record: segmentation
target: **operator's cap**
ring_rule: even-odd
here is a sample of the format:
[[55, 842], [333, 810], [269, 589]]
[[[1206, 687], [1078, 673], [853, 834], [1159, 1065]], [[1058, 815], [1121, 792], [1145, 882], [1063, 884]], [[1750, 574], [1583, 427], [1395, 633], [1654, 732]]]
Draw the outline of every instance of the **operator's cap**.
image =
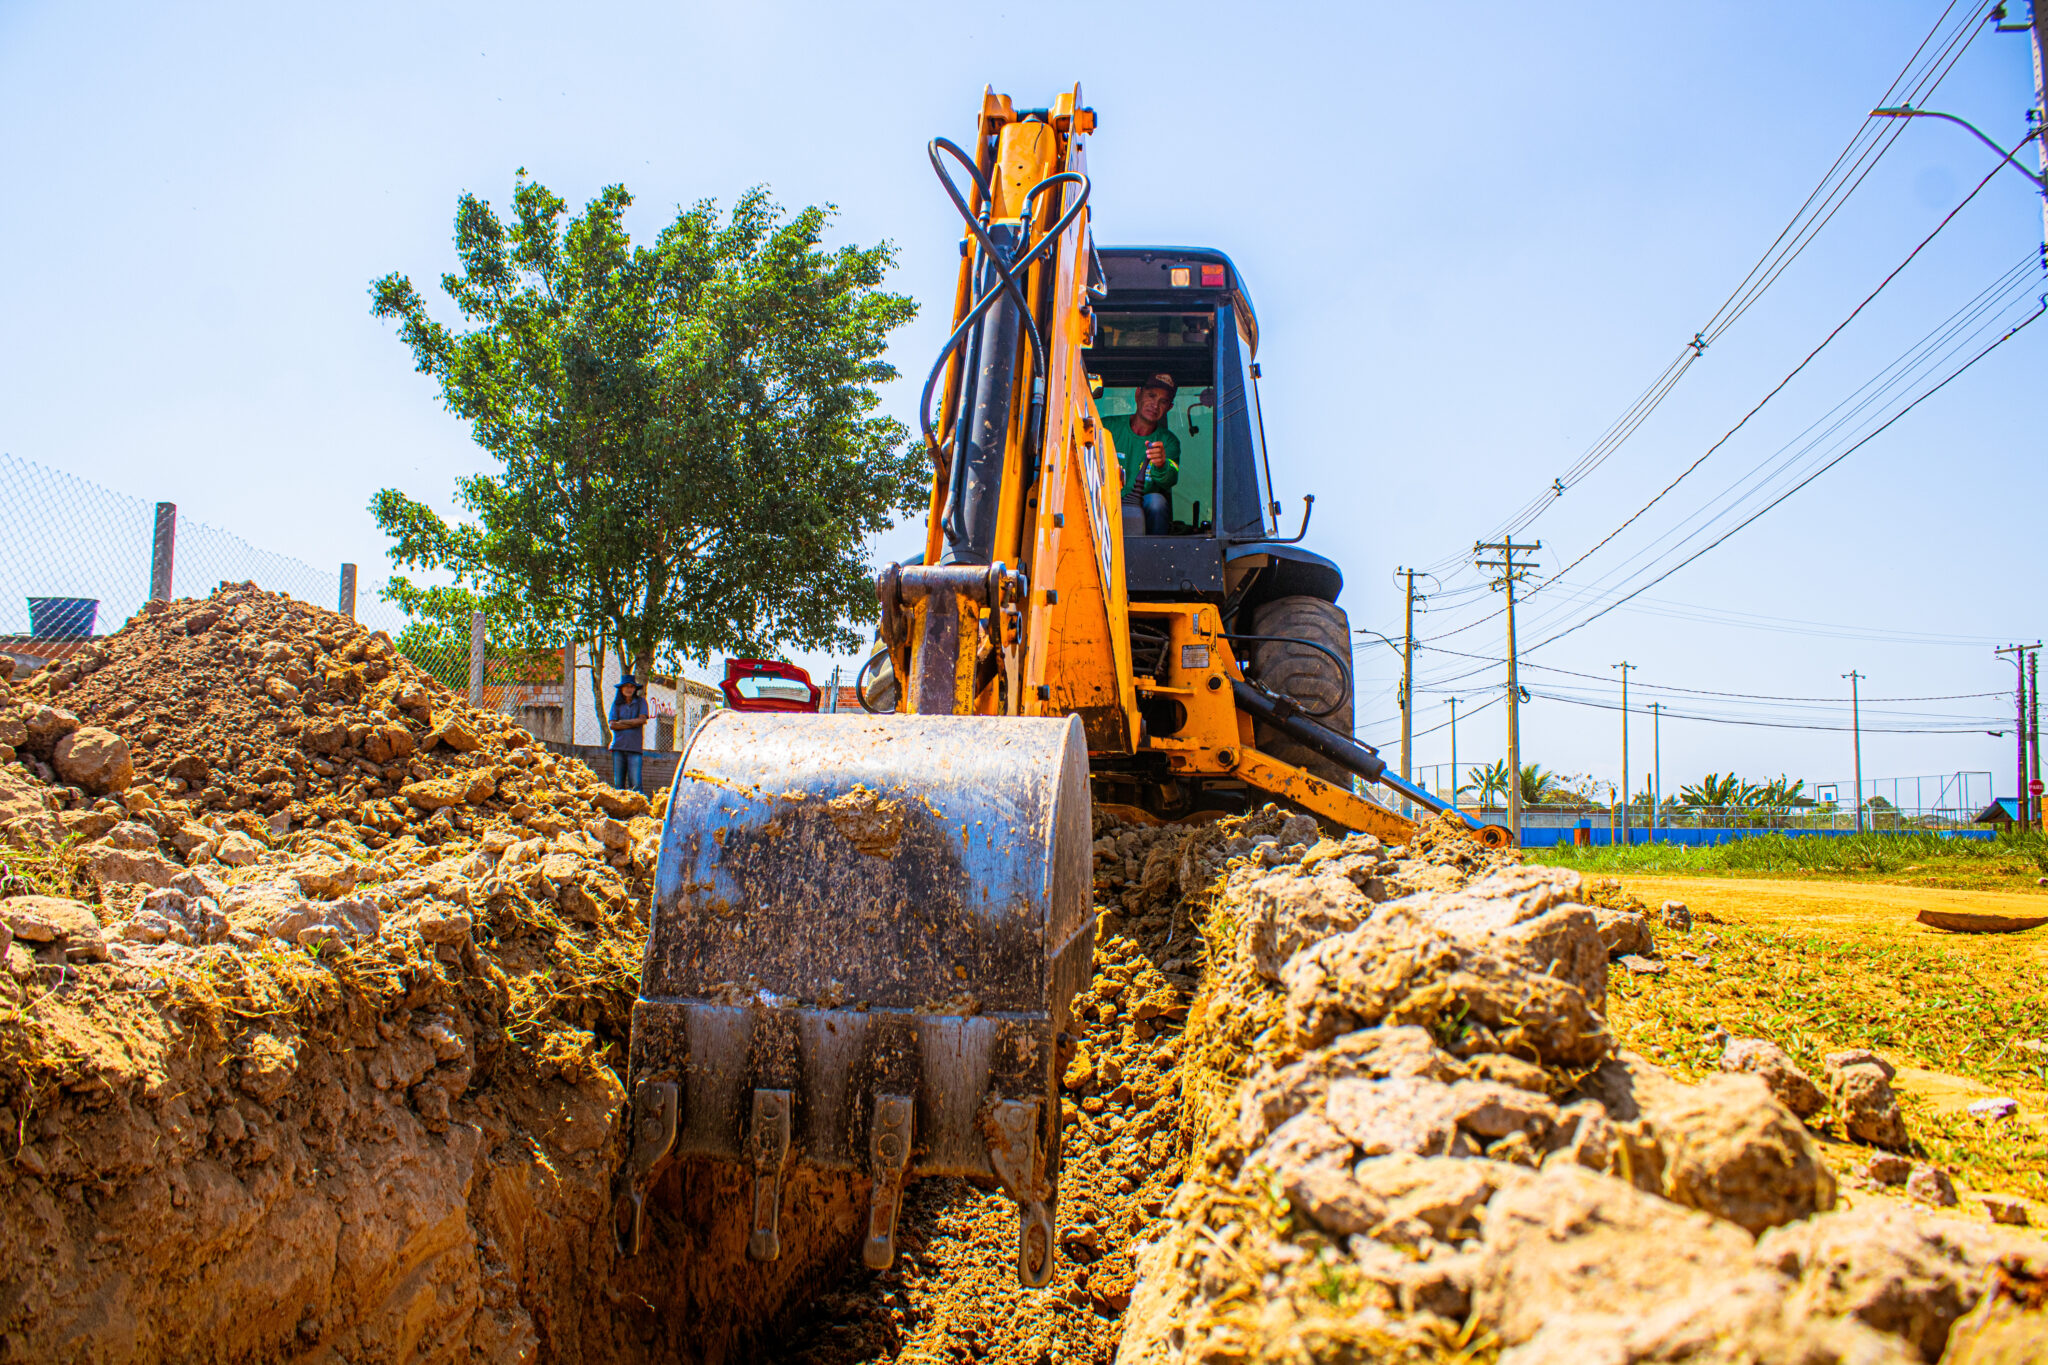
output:
[[1177, 394], [1177, 383], [1170, 375], [1161, 373], [1149, 377], [1140, 383], [1139, 388], [1156, 388], [1165, 390], [1170, 394]]

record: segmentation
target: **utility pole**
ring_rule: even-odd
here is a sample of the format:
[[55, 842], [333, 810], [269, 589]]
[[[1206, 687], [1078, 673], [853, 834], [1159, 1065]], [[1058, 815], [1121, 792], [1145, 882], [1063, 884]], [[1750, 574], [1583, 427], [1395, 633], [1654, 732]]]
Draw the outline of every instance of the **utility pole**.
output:
[[1864, 812], [1861, 787], [1862, 777], [1860, 742], [1860, 697], [1859, 686], [1862, 675], [1857, 670], [1841, 675], [1852, 682], [1852, 725], [1854, 733], [1854, 775], [1856, 787], [1855, 802], [1858, 834], [1864, 832]]
[[2013, 655], [2016, 668], [2015, 716], [2016, 720], [2016, 823], [2022, 828], [2030, 828], [2033, 822], [2029, 780], [2028, 708], [2027, 699], [2027, 653], [2030, 648], [2037, 649], [2041, 646], [2038, 640], [2033, 647], [2021, 644], [1995, 649], [1995, 656]]
[[1502, 569], [1500, 583], [1506, 591], [1506, 611], [1509, 797], [1510, 828], [1515, 846], [1521, 846], [1522, 796], [1520, 781], [1519, 708], [1520, 699], [1515, 628], [1515, 585], [1518, 575], [1538, 566], [1527, 561], [1516, 564], [1515, 553], [1532, 553], [1541, 549], [1541, 541], [1519, 546], [1510, 537], [1498, 543], [1475, 544], [1475, 553], [1496, 552], [1503, 556], [1500, 560], [1476, 561], [1478, 567]]
[[[2036, 102], [2032, 118], [2033, 125], [2041, 134], [2036, 141], [2038, 161], [2043, 177], [2048, 179], [2048, 7], [2039, 0], [2033, 0], [2030, 6], [2033, 65], [2036, 91]], [[2048, 256], [2048, 191], [2044, 191], [2043, 206], [2044, 256]]]
[[1629, 842], [1629, 805], [1632, 800], [1630, 780], [1628, 749], [1628, 719], [1627, 680], [1629, 672], [1638, 667], [1625, 660], [1611, 667], [1621, 669], [1622, 753], [1622, 773], [1621, 842], [1625, 847]]
[[1450, 699], [1450, 736], [1452, 779], [1451, 784], [1451, 803], [1454, 808], [1459, 804], [1457, 799], [1460, 788], [1460, 780], [1457, 761], [1456, 738], [1456, 712], [1457, 698], [1453, 695]]
[[[2028, 673], [2029, 707], [2028, 731], [2029, 735], [2031, 779], [2028, 788], [2030, 798], [2032, 793], [2032, 780], [2040, 780], [2042, 776], [2040, 745], [2038, 675], [2039, 645], [2029, 655]], [[2039, 804], [2035, 801], [2029, 828], [2039, 828], [2044, 824]]]
[[[2033, 69], [2036, 97], [2034, 107], [2028, 111], [2029, 125], [2037, 132], [2048, 131], [2044, 126], [2048, 121], [2048, 54], [2048, 18], [2048, 7], [2040, 0], [2033, 0], [2030, 6], [2030, 22], [2024, 25], [2004, 23], [2006, 15], [2003, 3], [1994, 6], [1991, 16], [1996, 23], [1996, 31], [2005, 33], [2026, 32], [2031, 34]], [[2037, 157], [2043, 179], [2048, 179], [2048, 137], [2037, 138]], [[2043, 258], [2048, 260], [2048, 187], [2043, 187]]]
[[[1400, 774], [1404, 784], [1411, 782], [1411, 754], [1413, 723], [1413, 625], [1416, 597], [1414, 587], [1416, 570], [1406, 568], [1397, 570], [1405, 579], [1405, 616], [1402, 652], [1402, 680], [1400, 694], [1401, 725]], [[1413, 818], [1413, 804], [1404, 798], [1404, 813]]]
[[1655, 841], [1657, 832], [1661, 824], [1661, 703], [1651, 703], [1649, 708], [1653, 714], [1653, 753], [1654, 777], [1651, 831], [1651, 842]]

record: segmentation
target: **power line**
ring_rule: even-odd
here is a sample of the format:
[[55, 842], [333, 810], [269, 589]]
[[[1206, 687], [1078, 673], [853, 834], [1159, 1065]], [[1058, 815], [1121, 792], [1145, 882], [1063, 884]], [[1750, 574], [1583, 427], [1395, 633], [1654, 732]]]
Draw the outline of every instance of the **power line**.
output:
[[[1636, 523], [1722, 448], [1822, 353], [1910, 264], [1990, 182], [2002, 166], [1994, 168], [1864, 299], [1727, 431], [1644, 504], [1577, 557], [1529, 589], [1530, 599], [1560, 580]], [[1908, 357], [1972, 309], [1986, 295], [2000, 288], [2014, 272], [2009, 269], [1994, 283], [1907, 353]], [[1448, 638], [1485, 624], [1496, 612], [1427, 638], [1423, 643]], [[2022, 264], [2031, 265], [2031, 254]]]
[[[1667, 709], [1662, 713], [1666, 718], [1751, 727], [1838, 732], [1847, 732], [1855, 727], [1730, 718], [1672, 712]], [[1864, 725], [1860, 728], [1867, 733], [1952, 734], [1978, 733], [1984, 729], [1982, 725], [1960, 724], [1953, 727], [1931, 728], [1887, 728]], [[1568, 704], [1611, 710], [1620, 710], [1618, 705], [1591, 700], [1533, 691], [1535, 696]]]
[[[1980, 318], [2016, 301], [2034, 266], [2033, 253], [2029, 253], [1914, 345], [1776, 452], [1781, 455], [1837, 414], [1843, 414], [1800, 453], [1812, 450], [1812, 445], [1831, 436], [1854, 417], [1903, 382], [1933, 357], [1933, 352]], [[1882, 283], [1836, 329], [1719, 440], [1627, 519], [1557, 572], [1533, 587], [1527, 596], [1534, 598], [1612, 541], [1664, 499], [1673, 489], [1721, 448], [1840, 333], [1854, 316], [1885, 288]], [[1637, 551], [1621, 565], [1606, 572], [1609, 578], [1631, 561], [1642, 557], [1674, 532], [1667, 531]], [[1742, 479], [1691, 514], [1696, 517], [1741, 485]], [[1743, 479], [1752, 478], [1774, 455], [1753, 468]], [[1941, 230], [1940, 226], [1915, 249], [1915, 254]], [[1884, 282], [1889, 283], [1907, 263], [1903, 262]], [[1944, 227], [1964, 205], [1959, 205], [1943, 222]], [[1988, 178], [1977, 187], [1978, 192], [1988, 183]]]
[[[1794, 696], [1770, 694], [1749, 694], [1720, 690], [1701, 689], [1639, 681], [1631, 683], [1635, 688], [1735, 699], [1793, 702], [1836, 702], [1839, 698]], [[2007, 695], [2003, 690], [1968, 694], [1948, 694], [1937, 696], [1882, 698], [1868, 699], [1874, 702], [1913, 702], [2000, 697]], [[1612, 681], [1599, 676], [1556, 666], [1525, 662], [1524, 667], [1576, 677], [1598, 682]], [[1422, 648], [1497, 665], [1505, 662], [1501, 658], [1423, 645]], [[1433, 686], [1417, 690], [1438, 691]]]
[[[1730, 627], [1891, 644], [1981, 648], [1996, 644], [1995, 638], [1914, 632], [1780, 617], [1647, 597], [1625, 607], [1627, 611]], [[1562, 585], [1563, 593], [1588, 592], [1573, 585]]]
[[[1846, 203], [1905, 130], [1895, 121], [1866, 116], [1834, 162], [1743, 279], [1669, 365], [1560, 477], [1496, 529], [1487, 539], [1508, 539], [1528, 527], [1571, 488], [1595, 471], [1641, 427], [1708, 347], [1738, 321], [1804, 251]], [[1881, 97], [1879, 107], [1893, 104], [1904, 85], [1906, 103], [1922, 102], [1938, 88], [1982, 30], [1981, 18], [1989, 5], [1978, 5], [1968, 12], [1915, 77], [1914, 68], [1961, 1], [1951, 0]], [[1430, 566], [1432, 571], [1443, 571], [1466, 558], [1461, 551]]]
[[1694, 553], [1619, 599], [1582, 620], [1555, 633], [1530, 648], [1533, 652], [1585, 626], [1692, 563], [1750, 525], [1845, 459], [1944, 388], [1993, 351], [2037, 320], [2045, 310], [2039, 307], [1876, 428], [1838, 453], [1726, 532]]

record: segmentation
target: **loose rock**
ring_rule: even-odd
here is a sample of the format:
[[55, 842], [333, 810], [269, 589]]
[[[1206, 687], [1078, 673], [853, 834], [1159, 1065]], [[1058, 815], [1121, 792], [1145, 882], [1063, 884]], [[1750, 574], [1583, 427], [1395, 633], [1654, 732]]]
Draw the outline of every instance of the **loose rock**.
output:
[[1971, 1102], [1966, 1108], [1972, 1116], [1982, 1119], [1994, 1121], [2009, 1118], [2018, 1112], [2019, 1106], [2016, 1100], [2008, 1097], [1993, 1097]]
[[1869, 1051], [1860, 1049], [1830, 1054], [1826, 1058], [1826, 1075], [1832, 1100], [1843, 1117], [1848, 1132], [1855, 1138], [1892, 1149], [1903, 1149], [1908, 1141], [1903, 1115], [1889, 1083], [1893, 1074], [1890, 1064]]
[[1937, 1167], [1923, 1162], [1914, 1165], [1906, 1181], [1906, 1191], [1910, 1197], [1941, 1207], [1955, 1207], [1959, 1201], [1953, 1185], [1948, 1175]]
[[1724, 1049], [1719, 1065], [1724, 1072], [1745, 1072], [1757, 1075], [1764, 1081], [1775, 1098], [1801, 1119], [1811, 1117], [1826, 1106], [1826, 1097], [1815, 1083], [1798, 1069], [1788, 1054], [1776, 1044], [1764, 1039], [1733, 1039]]
[[133, 781], [133, 768], [128, 745], [120, 735], [101, 727], [87, 725], [63, 736], [54, 746], [53, 759], [58, 774], [66, 781], [95, 796], [125, 791]]

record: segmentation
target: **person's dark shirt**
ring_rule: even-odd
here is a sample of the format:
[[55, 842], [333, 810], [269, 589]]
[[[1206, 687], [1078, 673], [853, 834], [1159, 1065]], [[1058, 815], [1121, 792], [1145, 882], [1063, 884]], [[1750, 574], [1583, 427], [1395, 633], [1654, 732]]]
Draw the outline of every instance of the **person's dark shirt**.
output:
[[617, 728], [619, 720], [648, 717], [650, 713], [645, 695], [637, 695], [628, 701], [622, 694], [617, 694], [609, 712], [613, 727], [611, 749], [636, 752], [645, 748], [643, 737], [644, 726]]

